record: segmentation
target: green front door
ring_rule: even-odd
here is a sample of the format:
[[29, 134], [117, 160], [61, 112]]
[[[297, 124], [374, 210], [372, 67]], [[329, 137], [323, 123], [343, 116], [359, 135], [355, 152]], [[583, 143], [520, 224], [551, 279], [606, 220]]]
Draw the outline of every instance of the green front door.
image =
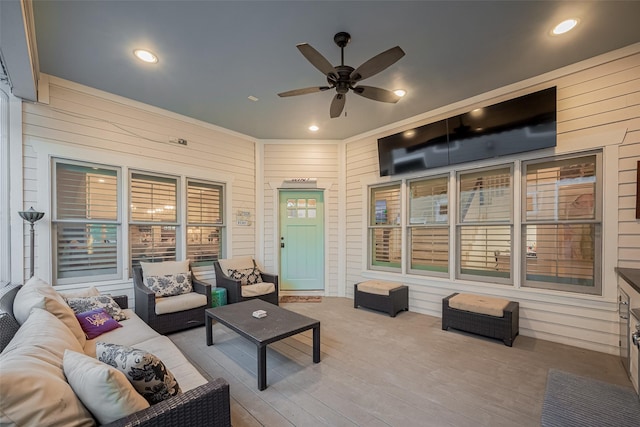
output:
[[299, 191], [281, 190], [279, 195], [280, 229], [280, 258], [281, 262], [280, 277], [280, 290], [289, 291], [324, 290], [324, 215], [323, 192], [311, 190]]

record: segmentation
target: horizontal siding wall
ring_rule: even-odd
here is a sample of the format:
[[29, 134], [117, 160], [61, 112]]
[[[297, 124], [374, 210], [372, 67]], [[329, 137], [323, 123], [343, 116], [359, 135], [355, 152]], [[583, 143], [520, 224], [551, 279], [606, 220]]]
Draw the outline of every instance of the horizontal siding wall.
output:
[[[520, 334], [614, 354], [618, 353], [617, 281], [614, 266], [640, 267], [640, 223], [635, 218], [635, 178], [637, 161], [640, 157], [640, 53], [594, 65], [586, 62], [582, 70], [568, 74], [561, 71], [514, 85], [512, 90], [506, 88], [439, 110], [430, 117], [427, 113], [414, 123], [346, 141], [346, 197], [349, 202], [346, 208], [346, 292], [352, 298], [354, 284], [372, 277], [406, 283], [410, 288], [410, 310], [440, 317], [442, 298], [454, 292], [468, 292], [505, 297], [520, 302]], [[379, 177], [377, 150], [377, 139], [400, 131], [515, 97], [554, 85], [558, 87], [558, 143], [556, 154], [602, 148], [604, 153], [605, 201], [619, 202], [617, 209], [605, 206], [603, 228], [605, 252], [617, 242], [618, 258], [606, 252], [603, 268], [603, 296], [598, 297], [458, 280], [444, 279], [367, 270], [367, 241], [366, 237], [367, 185], [392, 181], [389, 177]], [[477, 165], [492, 165], [515, 159], [506, 158], [499, 161], [481, 161]], [[443, 168], [433, 172], [441, 173], [451, 169]]]
[[[338, 273], [338, 250], [339, 244], [338, 221], [339, 142], [323, 142], [303, 141], [299, 143], [292, 141], [290, 142], [265, 142], [264, 147], [264, 209], [265, 213], [264, 232], [264, 247], [265, 255], [264, 264], [268, 271], [279, 271], [278, 204], [278, 189], [291, 186], [283, 181], [292, 178], [316, 178], [318, 182], [306, 188], [319, 188], [324, 189], [325, 217], [325, 296], [337, 296], [339, 280]], [[303, 185], [296, 184], [293, 188], [304, 189]]]
[[[24, 181], [24, 206], [32, 206], [45, 212], [45, 219], [37, 224], [38, 244], [36, 259], [36, 275], [51, 281], [52, 263], [49, 234], [51, 229], [50, 172], [38, 170], [51, 155], [117, 166], [226, 183], [231, 205], [226, 211], [247, 210], [255, 217], [255, 140], [182, 116], [56, 78], [50, 77], [49, 103], [23, 103]], [[234, 255], [255, 255], [255, 225], [239, 228], [231, 218], [227, 218], [229, 249]], [[122, 280], [103, 283], [99, 286], [103, 291], [125, 293], [133, 297], [131, 281], [123, 274]], [[196, 271], [200, 278], [213, 279], [212, 267]], [[182, 138], [188, 141], [187, 147], [168, 141], [175, 138]], [[25, 235], [25, 266], [29, 266], [28, 251], [28, 235]], [[128, 252], [124, 250], [123, 266], [128, 266]], [[59, 288], [82, 287], [68, 285]]]

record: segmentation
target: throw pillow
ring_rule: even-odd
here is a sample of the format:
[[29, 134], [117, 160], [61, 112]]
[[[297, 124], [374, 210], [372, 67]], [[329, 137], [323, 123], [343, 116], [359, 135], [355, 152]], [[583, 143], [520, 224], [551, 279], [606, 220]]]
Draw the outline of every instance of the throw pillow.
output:
[[85, 333], [87, 339], [92, 339], [112, 330], [122, 327], [104, 308], [100, 308], [82, 313], [76, 315], [82, 329]]
[[104, 308], [116, 321], [126, 320], [127, 318], [125, 314], [117, 303], [113, 299], [113, 298], [107, 295], [98, 295], [100, 296], [95, 296], [79, 298], [71, 298], [67, 299], [67, 303], [73, 310], [77, 314], [82, 313], [99, 308]]
[[94, 416], [100, 424], [107, 424], [149, 407], [149, 403], [136, 391], [123, 373], [116, 369], [86, 355], [68, 350], [64, 354], [63, 363], [64, 373], [69, 384], [78, 397]]
[[13, 311], [15, 319], [21, 324], [25, 323], [33, 308], [37, 308], [44, 309], [57, 317], [73, 332], [82, 347], [86, 340], [85, 335], [75, 317], [74, 311], [70, 308], [62, 297], [51, 285], [36, 277], [32, 277], [20, 288], [15, 297], [13, 305]]
[[192, 292], [191, 272], [185, 272], [187, 273], [182, 273], [157, 276], [146, 276], [144, 279], [144, 285], [155, 293], [156, 297], [166, 297], [184, 294]]
[[263, 283], [260, 270], [256, 267], [252, 268], [240, 269], [239, 270], [233, 269], [228, 270], [228, 276], [234, 280], [239, 280], [242, 286]]
[[125, 374], [134, 387], [151, 405], [182, 393], [176, 379], [160, 360], [154, 355], [146, 351], [124, 346], [102, 342], [97, 342], [96, 347], [96, 357], [101, 361], [116, 368]]

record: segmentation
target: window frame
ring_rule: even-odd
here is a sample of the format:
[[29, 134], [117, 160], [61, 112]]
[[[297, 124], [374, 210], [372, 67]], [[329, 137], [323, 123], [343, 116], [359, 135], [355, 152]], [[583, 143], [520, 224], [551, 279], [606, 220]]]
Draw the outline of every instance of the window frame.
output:
[[[451, 251], [449, 246], [451, 234], [451, 227], [452, 199], [450, 191], [450, 185], [451, 179], [450, 174], [444, 174], [432, 175], [410, 179], [406, 181], [407, 193], [406, 201], [407, 205], [407, 215], [406, 230], [407, 242], [406, 271], [410, 274], [425, 276], [442, 277], [448, 278], [450, 275], [450, 265]], [[447, 218], [445, 222], [437, 222], [420, 224], [412, 222], [411, 218], [412, 208], [412, 202], [411, 187], [413, 183], [424, 181], [433, 181], [445, 179], [447, 206]], [[448, 247], [447, 254], [447, 265], [445, 271], [440, 271], [428, 269], [413, 268], [413, 229], [431, 229], [438, 228], [446, 229], [447, 238], [446, 241]]]
[[[403, 255], [402, 250], [403, 244], [402, 240], [403, 238], [402, 216], [403, 202], [402, 197], [403, 193], [402, 188], [403, 184], [401, 180], [388, 183], [373, 185], [368, 188], [368, 192], [367, 227], [368, 267], [372, 270], [396, 272], [402, 272]], [[400, 250], [400, 260], [397, 266], [389, 261], [389, 265], [375, 265], [374, 261], [375, 251], [375, 230], [399, 230], [400, 234], [400, 244], [398, 245]], [[374, 200], [373, 196], [375, 191], [386, 187], [390, 190], [396, 188], [399, 194], [398, 203], [398, 216], [395, 224], [391, 222], [386, 224], [377, 224], [372, 220], [375, 216], [377, 211], [374, 208]], [[388, 220], [388, 211], [386, 217]]]
[[[603, 154], [601, 150], [576, 153], [532, 159], [522, 162], [521, 171], [521, 211], [520, 230], [522, 237], [526, 236], [526, 226], [531, 225], [566, 225], [573, 224], [577, 225], [594, 224], [593, 288], [582, 285], [539, 281], [527, 279], [527, 239], [523, 238], [521, 244], [521, 273], [520, 282], [522, 288], [552, 290], [575, 293], [586, 295], [602, 296], [603, 280], [602, 273], [603, 251], [603, 208], [604, 195], [603, 190]], [[532, 165], [574, 159], [586, 158], [595, 156], [595, 182], [594, 219], [569, 219], [563, 220], [559, 218], [555, 220], [527, 220], [527, 166]]]
[[[221, 258], [225, 257], [224, 253], [226, 245], [227, 220], [225, 212], [226, 204], [225, 198], [226, 196], [226, 185], [223, 183], [187, 177], [185, 180], [185, 223], [184, 227], [185, 231], [185, 257], [189, 258], [189, 244], [188, 233], [190, 227], [214, 227], [219, 228], [218, 258], [215, 260], [198, 261], [194, 259], [191, 260], [193, 266], [200, 267], [213, 266], [213, 262]], [[220, 203], [219, 207], [220, 217], [220, 222], [189, 222], [189, 185], [192, 183], [220, 187]]]
[[[129, 237], [128, 242], [128, 260], [129, 278], [133, 278], [133, 270], [135, 266], [133, 264], [133, 244], [131, 236], [133, 226], [147, 226], [152, 227], [156, 226], [165, 227], [174, 227], [175, 231], [174, 240], [174, 255], [173, 260], [177, 260], [181, 259], [183, 245], [179, 244], [184, 238], [182, 232], [181, 210], [182, 206], [181, 192], [183, 176], [166, 174], [145, 170], [129, 169], [127, 187], [129, 198], [127, 233]], [[134, 175], [138, 175], [162, 179], [175, 180], [175, 221], [141, 221], [133, 219], [132, 211], [133, 203], [132, 192], [133, 188], [132, 184]], [[155, 258], [150, 262], [156, 262]]]
[[[52, 281], [54, 286], [59, 285], [68, 285], [82, 283], [89, 281], [95, 282], [113, 280], [121, 278], [123, 273], [123, 248], [122, 211], [121, 207], [122, 201], [122, 167], [101, 164], [93, 162], [73, 160], [61, 157], [51, 157], [51, 162], [52, 184], [54, 188], [51, 195], [51, 201], [52, 205], [51, 214]], [[100, 220], [80, 219], [62, 219], [58, 218], [58, 198], [57, 194], [58, 184], [57, 164], [72, 165], [90, 168], [97, 168], [114, 171], [116, 174], [116, 219], [112, 220], [98, 219]], [[111, 274], [86, 275], [74, 277], [58, 278], [59, 271], [58, 264], [59, 259], [58, 246], [58, 227], [62, 224], [98, 224], [115, 225], [117, 242], [116, 247], [116, 272]]]

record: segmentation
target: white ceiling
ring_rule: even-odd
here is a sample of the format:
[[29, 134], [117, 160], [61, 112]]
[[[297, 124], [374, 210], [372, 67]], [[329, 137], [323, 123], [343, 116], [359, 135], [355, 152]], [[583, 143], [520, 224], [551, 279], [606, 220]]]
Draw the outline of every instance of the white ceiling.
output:
[[[408, 1], [117, 1], [33, 1], [40, 71], [169, 110], [260, 139], [344, 139], [398, 121], [640, 41], [640, 1]], [[308, 42], [334, 64], [340, 64], [340, 51], [333, 41], [334, 33], [348, 31], [353, 38], [345, 50], [345, 64], [355, 67], [379, 53], [398, 44], [407, 55], [386, 70], [362, 83], [388, 89], [405, 88], [409, 94], [395, 104], [377, 102], [349, 93], [344, 117], [329, 119], [329, 107], [334, 90], [283, 99], [275, 95], [286, 90], [326, 84], [326, 78], [296, 50], [297, 43]], [[553, 25], [570, 16], [581, 19], [577, 29], [561, 38], [548, 35]], [[157, 65], [143, 64], [131, 54], [138, 47], [149, 48], [161, 58]], [[321, 129], [313, 134], [306, 127], [316, 123]], [[249, 101], [248, 96], [260, 98], [258, 102]]]

